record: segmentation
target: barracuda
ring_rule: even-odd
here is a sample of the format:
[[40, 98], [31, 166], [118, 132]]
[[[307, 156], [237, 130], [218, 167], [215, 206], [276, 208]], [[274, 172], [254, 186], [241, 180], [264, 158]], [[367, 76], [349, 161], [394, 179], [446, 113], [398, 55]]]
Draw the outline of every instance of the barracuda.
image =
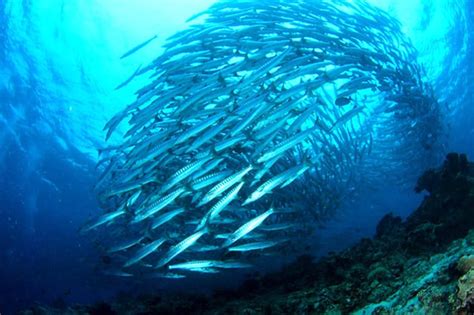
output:
[[263, 163], [282, 154], [286, 151], [292, 148], [296, 145], [305, 140], [311, 133], [315, 132], [319, 127], [314, 127], [309, 129], [308, 129], [297, 134], [289, 138], [278, 145], [274, 149], [270, 150], [266, 153], [265, 153], [259, 158], [257, 160], [258, 163]]
[[248, 166], [248, 167], [228, 177], [216, 185], [210, 190], [208, 192], [201, 200], [198, 206], [201, 206], [209, 202], [219, 195], [224, 192], [242, 179], [247, 173], [251, 171], [253, 167], [252, 166]]
[[161, 258], [155, 268], [159, 268], [167, 264], [174, 258], [191, 246], [196, 243], [197, 240], [207, 233], [207, 229], [203, 229], [197, 232], [196, 232], [183, 240], [177, 244], [171, 247], [169, 251]]
[[171, 265], [168, 267], [170, 270], [177, 269], [192, 270], [206, 268], [216, 268], [229, 269], [248, 268], [253, 267], [249, 264], [247, 264], [236, 261], [227, 261], [205, 260], [199, 261], [190, 261], [178, 264]]
[[155, 217], [151, 223], [151, 229], [155, 229], [169, 221], [170, 221], [175, 217], [181, 214], [185, 211], [184, 208], [180, 208], [168, 212], [156, 218]]
[[306, 165], [298, 165], [283, 172], [279, 174], [268, 180], [258, 187], [245, 201], [242, 205], [243, 206], [256, 201], [264, 195], [269, 193], [275, 188], [287, 182], [289, 183], [294, 180], [304, 172], [304, 171], [310, 167]]
[[222, 247], [228, 247], [255, 229], [265, 221], [268, 217], [274, 213], [274, 209], [270, 209], [265, 212], [257, 217], [244, 224], [231, 235], [229, 237], [223, 244]]
[[133, 239], [125, 241], [112, 247], [107, 251], [109, 254], [128, 249], [140, 243], [145, 237], [144, 236], [140, 236]]
[[144, 246], [133, 255], [124, 265], [124, 267], [128, 267], [134, 264], [135, 264], [158, 249], [166, 240], [164, 239], [158, 239]]
[[265, 249], [276, 246], [276, 245], [280, 243], [276, 241], [262, 241], [264, 242], [259, 242], [249, 243], [231, 247], [227, 250], [231, 251], [238, 252], [243, 252], [259, 250]]
[[124, 215], [125, 213], [124, 209], [120, 209], [118, 210], [113, 212], [107, 213], [97, 218], [91, 223], [84, 228], [83, 231], [86, 232], [96, 228], [104, 224], [111, 222], [120, 216]]
[[133, 220], [132, 223], [137, 223], [142, 221], [156, 213], [164, 208], [171, 203], [180, 195], [187, 190], [184, 188], [178, 188], [178, 189], [172, 192], [165, 196], [164, 196], [153, 202], [151, 204], [140, 211], [138, 213]]

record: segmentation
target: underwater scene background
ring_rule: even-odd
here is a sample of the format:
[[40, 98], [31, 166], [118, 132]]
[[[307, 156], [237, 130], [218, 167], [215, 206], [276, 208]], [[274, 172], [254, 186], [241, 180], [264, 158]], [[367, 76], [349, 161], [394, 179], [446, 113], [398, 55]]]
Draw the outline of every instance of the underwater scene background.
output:
[[[210, 293], [217, 289], [236, 289], [243, 281], [277, 270], [303, 254], [318, 257], [348, 248], [362, 238], [375, 236], [377, 222], [389, 212], [404, 218], [408, 217], [428, 193], [414, 193], [417, 180], [427, 169], [440, 166], [448, 152], [465, 153], [471, 160], [474, 155], [473, 64], [473, 31], [474, 2], [469, 0], [395, 0], [335, 1], [339, 8], [322, 1], [240, 1], [138, 0], [77, 1], [55, 0], [26, 1], [2, 0], [0, 6], [0, 314], [9, 314], [37, 303], [63, 307], [71, 304], [113, 300], [118, 294], [134, 296], [140, 293]], [[209, 129], [220, 124], [225, 128], [225, 119], [237, 113], [236, 122], [246, 121], [247, 106], [257, 113], [265, 108], [246, 101], [245, 88], [254, 86], [247, 99], [275, 105], [274, 112], [267, 112], [247, 126], [229, 123], [228, 135], [243, 137], [237, 139], [242, 147], [213, 145], [213, 154], [230, 159], [221, 163], [222, 179], [245, 168], [246, 161], [254, 167], [237, 180], [226, 201], [235, 205], [238, 192], [247, 194], [240, 200], [256, 207], [250, 215], [235, 215], [229, 228], [213, 225], [217, 210], [207, 214], [195, 200], [182, 203], [185, 218], [168, 230], [162, 256], [152, 252], [156, 264], [168, 267], [177, 244], [209, 225], [212, 231], [195, 238], [223, 235], [224, 240], [200, 245], [218, 246], [227, 239], [224, 249], [237, 241], [238, 228], [272, 207], [301, 208], [305, 216], [279, 219], [273, 225], [287, 223], [304, 229], [258, 240], [285, 243], [267, 255], [235, 256], [221, 253], [187, 258], [252, 263], [252, 268], [192, 270], [181, 279], [157, 276], [139, 269], [133, 259], [134, 249], [126, 254], [110, 252], [111, 241], [130, 240], [139, 236], [142, 247], [161, 240], [143, 224], [156, 214], [147, 212], [147, 197], [137, 197], [144, 207], [120, 212], [136, 221], [131, 229], [114, 219], [94, 228], [94, 220], [119, 204], [129, 204], [135, 188], [119, 192], [109, 190], [121, 186], [117, 176], [104, 177], [109, 162], [118, 156], [117, 173], [147, 166], [141, 155], [125, 147], [123, 137], [133, 124], [120, 125], [107, 141], [106, 123], [138, 99], [136, 93], [161, 76], [168, 80], [155, 93], [163, 100], [169, 90], [180, 110], [163, 111], [160, 118], [169, 134], [157, 143], [163, 144], [170, 139], [184, 148], [176, 154], [181, 163], [166, 168], [160, 159], [159, 184], [169, 185], [169, 192], [153, 184], [144, 191], [154, 197], [182, 189], [185, 195], [189, 188], [182, 181], [171, 182], [176, 171], [194, 162], [195, 173], [212, 161], [196, 142], [199, 132], [185, 134], [193, 126]], [[274, 175], [309, 161], [312, 169], [282, 190], [247, 199], [257, 187], [247, 182], [249, 176], [255, 179], [259, 165], [265, 165], [289, 138], [292, 157], [277, 165]], [[321, 49], [298, 33], [299, 41], [282, 42], [278, 32], [290, 37], [304, 28], [312, 36], [327, 36], [328, 41], [359, 36], [358, 48], [366, 48], [376, 41], [401, 52], [396, 76], [380, 65], [388, 62], [382, 54], [359, 60], [344, 40]], [[430, 109], [396, 120], [390, 119], [374, 122], [370, 131], [363, 128], [378, 111], [394, 105], [381, 105], [396, 87], [413, 83], [424, 92], [419, 95], [412, 89], [414, 97], [429, 96], [423, 103]], [[345, 77], [331, 71], [357, 62], [378, 80], [360, 95], [331, 97], [331, 90], [305, 77], [304, 70], [340, 87], [354, 78], [364, 78], [364, 74], [353, 70]], [[287, 113], [279, 110], [284, 96], [291, 100], [297, 95], [313, 97], [315, 93], [326, 111], [299, 133], [289, 134], [293, 122], [301, 115], [313, 115], [303, 105]], [[335, 22], [341, 24], [336, 37], [311, 24], [284, 25], [288, 31], [282, 32], [276, 25], [283, 25], [285, 17], [293, 21], [311, 10], [328, 19], [337, 11]], [[305, 148], [296, 137], [315, 127], [358, 136], [356, 141], [345, 138], [328, 152], [314, 144], [330, 138], [314, 136]], [[226, 97], [231, 94], [237, 105], [208, 108], [195, 105], [193, 110], [184, 109], [181, 97], [201, 91]], [[217, 28], [233, 9], [240, 14], [241, 8], [257, 7], [247, 23], [243, 17], [237, 19], [245, 28], [231, 31], [242, 35], [238, 41]], [[190, 57], [204, 77], [215, 75], [216, 85], [210, 85], [191, 76], [193, 63], [181, 63], [179, 48], [198, 55]], [[381, 21], [369, 26], [352, 17], [368, 14], [385, 17], [399, 21], [391, 34]], [[199, 63], [199, 51], [188, 36], [168, 38], [194, 27], [194, 35], [212, 58]], [[269, 126], [289, 121], [285, 134], [265, 149], [262, 140], [273, 135]], [[211, 61], [231, 67], [241, 61], [230, 61], [231, 54], [240, 55], [247, 66], [228, 70], [211, 65]], [[361, 114], [355, 111], [364, 92], [374, 99], [365, 105], [371, 111]], [[217, 3], [209, 21], [201, 16], [188, 23], [187, 19]], [[143, 108], [130, 108], [127, 114], [139, 121], [141, 116], [154, 117]], [[158, 132], [151, 128], [131, 141], [141, 144]], [[267, 28], [271, 30], [262, 45], [251, 36]], [[279, 87], [277, 81], [282, 78], [298, 78], [296, 85]], [[344, 26], [352, 23], [368, 26], [354, 35]], [[316, 60], [330, 62], [315, 69], [303, 68]], [[144, 42], [144, 46], [124, 58], [126, 52]], [[116, 89], [133, 74], [140, 73], [124, 86]], [[306, 89], [293, 91], [291, 87], [303, 85]], [[339, 113], [331, 117], [331, 104]], [[266, 116], [275, 118], [265, 127]], [[319, 150], [331, 157], [323, 160]], [[259, 18], [266, 28], [257, 28]], [[362, 117], [349, 127], [353, 117]], [[264, 10], [275, 5], [281, 10]], [[380, 26], [383, 31], [368, 33]], [[326, 5], [330, 10], [316, 11]], [[370, 9], [358, 11], [351, 6]], [[323, 203], [327, 213], [320, 214]], [[397, 104], [409, 102], [397, 99]], [[241, 155], [243, 159], [229, 160]]]

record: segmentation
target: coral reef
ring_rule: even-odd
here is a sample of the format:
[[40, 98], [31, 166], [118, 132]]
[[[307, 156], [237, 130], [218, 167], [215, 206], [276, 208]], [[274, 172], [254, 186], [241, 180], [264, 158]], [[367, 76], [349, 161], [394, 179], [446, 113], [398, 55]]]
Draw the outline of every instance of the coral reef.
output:
[[404, 221], [398, 217], [388, 214], [379, 222], [374, 239], [363, 239], [354, 246], [342, 252], [328, 256], [316, 262], [309, 256], [302, 256], [293, 263], [284, 267], [281, 271], [247, 280], [238, 290], [215, 293], [211, 296], [149, 296], [117, 301], [109, 305], [102, 304], [91, 307], [79, 306], [61, 310], [36, 307], [21, 313], [26, 314], [212, 314], [457, 314], [461, 315], [474, 314], [474, 165], [468, 161], [465, 155], [450, 153], [441, 168], [429, 170], [418, 180], [416, 191], [426, 190], [428, 194], [418, 209]]

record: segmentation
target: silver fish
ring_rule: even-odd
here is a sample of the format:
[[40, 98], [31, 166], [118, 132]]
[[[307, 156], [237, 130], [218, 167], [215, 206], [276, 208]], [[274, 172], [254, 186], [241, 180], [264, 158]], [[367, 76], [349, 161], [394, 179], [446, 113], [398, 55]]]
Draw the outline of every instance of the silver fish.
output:
[[184, 208], [180, 208], [168, 212], [158, 217], [154, 218], [151, 224], [151, 229], [155, 229], [162, 225], [171, 220], [175, 217], [181, 214], [185, 211]]
[[265, 212], [253, 219], [243, 225], [238, 229], [231, 235], [229, 237], [223, 244], [222, 247], [228, 247], [252, 231], [265, 221], [270, 215], [274, 213], [273, 207]]
[[128, 249], [140, 243], [145, 237], [144, 236], [140, 236], [130, 240], [127, 240], [112, 247], [107, 251], [109, 254]]
[[231, 247], [228, 248], [229, 251], [243, 252], [259, 250], [265, 249], [276, 246], [280, 242], [276, 241], [264, 241], [260, 242], [257, 242], [249, 243]]
[[142, 221], [156, 213], [164, 208], [175, 200], [181, 194], [187, 190], [183, 187], [181, 187], [151, 203], [150, 205], [140, 211], [135, 217], [132, 221], [132, 223], [137, 223]]
[[158, 249], [166, 240], [167, 239], [161, 238], [160, 238], [144, 246], [140, 249], [128, 260], [126, 262], [123, 267], [128, 267], [138, 262]]
[[160, 259], [158, 263], [155, 267], [158, 268], [163, 266], [170, 262], [171, 260], [191, 246], [200, 238], [205, 234], [207, 233], [207, 229], [202, 229], [189, 236], [177, 244], [171, 247], [167, 253]]
[[112, 212], [107, 213], [97, 218], [92, 222], [86, 226], [83, 230], [85, 232], [89, 231], [93, 229], [98, 228], [97, 227], [110, 222], [126, 213], [123, 209], [119, 209], [119, 210]]

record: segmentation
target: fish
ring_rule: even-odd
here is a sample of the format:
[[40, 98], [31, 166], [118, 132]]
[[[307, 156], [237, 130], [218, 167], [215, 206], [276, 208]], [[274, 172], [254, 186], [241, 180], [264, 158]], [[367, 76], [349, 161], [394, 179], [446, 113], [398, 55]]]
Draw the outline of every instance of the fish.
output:
[[314, 163], [312, 163], [304, 162], [303, 164], [299, 166], [291, 172], [289, 172], [289, 178], [284, 178], [286, 179], [280, 186], [280, 188], [284, 188], [289, 185], [294, 181], [308, 170], [314, 167]]
[[190, 251], [197, 252], [204, 252], [215, 251], [220, 249], [220, 247], [216, 245], [200, 245], [196, 244]]
[[204, 205], [211, 201], [219, 195], [238, 182], [249, 172], [254, 168], [250, 165], [238, 172], [226, 178], [217, 184], [206, 193], [201, 200], [197, 206], [199, 207]]
[[193, 174], [191, 177], [191, 179], [195, 180], [202, 177], [206, 175], [220, 165], [220, 163], [224, 161], [224, 158], [214, 158], [203, 166], [201, 169], [194, 173]]
[[159, 238], [146, 245], [141, 248], [131, 257], [125, 262], [124, 266], [125, 268], [137, 263], [138, 262], [158, 249], [166, 240], [165, 238]]
[[245, 182], [241, 182], [235, 186], [231, 191], [216, 203], [211, 209], [209, 213], [209, 221], [213, 221], [228, 204], [234, 200], [243, 186]]
[[145, 237], [141, 235], [139, 236], [129, 240], [124, 241], [115, 245], [112, 247], [107, 251], [109, 254], [128, 249], [140, 243]]
[[259, 242], [256, 242], [238, 245], [238, 246], [229, 247], [228, 250], [229, 251], [239, 252], [243, 252], [259, 250], [265, 249], [276, 246], [276, 245], [280, 243], [276, 241], [263, 241]]
[[158, 278], [175, 279], [181, 279], [186, 278], [186, 276], [181, 274], [167, 272], [165, 273], [156, 272], [149, 275], [151, 276], [149, 277], [154, 278]]
[[191, 246], [196, 243], [196, 241], [208, 232], [207, 229], [204, 228], [187, 237], [177, 244], [171, 247], [167, 253], [161, 258], [155, 267], [156, 268], [162, 267], [168, 263], [174, 258]]
[[330, 128], [329, 130], [331, 131], [336, 128], [337, 128], [341, 125], [350, 120], [354, 117], [361, 113], [363, 113], [363, 110], [366, 108], [363, 106], [356, 106], [350, 110], [342, 115]]
[[233, 189], [217, 202], [202, 219], [196, 228], [196, 230], [199, 230], [203, 228], [209, 222], [213, 222], [214, 220], [227, 205], [235, 199], [238, 194], [240, 190], [244, 184], [242, 181], [241, 183], [237, 184]]
[[120, 270], [105, 270], [104, 273], [106, 275], [114, 276], [119, 277], [132, 277], [135, 275], [132, 273], [127, 272]]
[[199, 261], [190, 261], [178, 264], [167, 266], [171, 270], [176, 269], [191, 270], [195, 270], [211, 268], [233, 269], [248, 268], [252, 267], [252, 265], [236, 261], [227, 261], [205, 260]]
[[210, 267], [208, 268], [194, 268], [186, 269], [189, 271], [203, 273], [213, 274], [221, 272], [219, 270], [215, 268], [210, 268]]
[[350, 104], [351, 100], [351, 98], [342, 96], [340, 96], [336, 99], [335, 104], [339, 106], [344, 106]]
[[125, 210], [121, 209], [118, 210], [113, 212], [106, 213], [99, 217], [94, 220], [82, 229], [83, 233], [94, 229], [104, 224], [106, 224], [125, 214]]
[[294, 180], [306, 170], [310, 167], [306, 165], [298, 165], [285, 171], [273, 177], [262, 184], [242, 203], [242, 206], [245, 206], [259, 199], [264, 195], [271, 192], [275, 188], [279, 186], [285, 187]]
[[[259, 227], [263, 231], [277, 231], [289, 229], [293, 228], [298, 227], [298, 225], [291, 223], [283, 223], [279, 224], [276, 224]], [[281, 210], [278, 211], [281, 213]]]
[[223, 172], [212, 173], [196, 179], [191, 182], [190, 185], [193, 190], [198, 191], [213, 184], [217, 182], [219, 182], [230, 175], [230, 171], [221, 171]]
[[137, 223], [142, 221], [156, 213], [164, 208], [171, 203], [180, 195], [186, 190], [183, 186], [162, 197], [152, 202], [149, 206], [145, 207], [139, 211], [132, 221], [132, 223]]
[[264, 153], [261, 157], [257, 159], [257, 163], [263, 163], [282, 154], [286, 151], [292, 148], [304, 140], [312, 133], [320, 127], [316, 126], [296, 134], [280, 143], [274, 148]]
[[175, 172], [169, 179], [169, 180], [162, 185], [159, 193], [161, 194], [167, 191], [174, 186], [186, 178], [194, 173], [202, 166], [212, 158], [208, 156], [206, 157], [198, 160], [183, 167]]
[[151, 229], [155, 229], [169, 221], [170, 221], [175, 217], [185, 212], [185, 209], [183, 208], [177, 208], [179, 209], [172, 210], [166, 213], [165, 213], [158, 217], [154, 218], [152, 222], [150, 227]]
[[136, 191], [142, 187], [147, 184], [155, 181], [155, 179], [153, 178], [144, 178], [134, 181], [130, 181], [120, 185], [117, 185], [113, 186], [106, 191], [103, 195], [104, 198], [106, 198], [125, 193], [133, 191]]
[[182, 143], [186, 141], [192, 137], [198, 134], [207, 128], [211, 126], [219, 120], [224, 117], [225, 113], [218, 113], [211, 117], [208, 117], [201, 122], [188, 129], [180, 134], [177, 138], [175, 142], [175, 145]]
[[152, 37], [139, 44], [126, 52], [119, 58], [122, 59], [123, 59], [131, 55], [144, 47], [150, 43], [157, 38], [158, 38], [158, 35], [153, 35]]
[[228, 247], [252, 231], [260, 225], [265, 220], [271, 215], [274, 213], [274, 209], [270, 207], [270, 209], [253, 219], [249, 221], [236, 230], [233, 234], [229, 236], [225, 242], [222, 245], [223, 248]]
[[129, 197], [131, 198], [128, 198], [126, 205], [127, 208], [130, 208], [136, 203], [142, 192], [142, 190], [137, 190], [134, 194]]
[[143, 65], [139, 65], [136, 69], [134, 73], [123, 82], [116, 86], [115, 89], [116, 90], [118, 90], [127, 85], [136, 77], [140, 70], [142, 66]]

